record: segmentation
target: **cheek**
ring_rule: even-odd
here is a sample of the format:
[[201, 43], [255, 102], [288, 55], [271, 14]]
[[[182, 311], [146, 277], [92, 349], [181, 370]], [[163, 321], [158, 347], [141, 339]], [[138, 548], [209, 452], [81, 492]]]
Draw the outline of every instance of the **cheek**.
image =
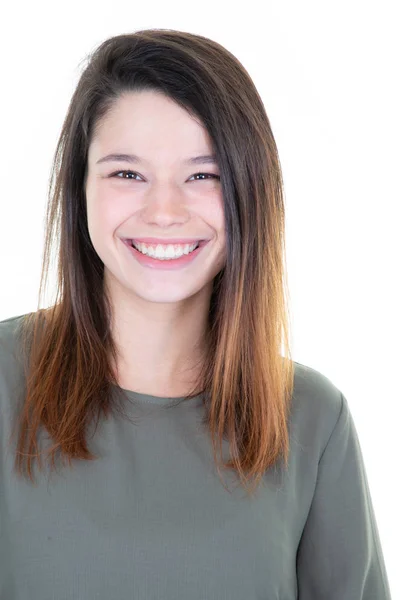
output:
[[223, 198], [219, 194], [215, 196], [207, 198], [206, 202], [203, 200], [198, 206], [198, 212], [200, 213], [203, 220], [210, 224], [216, 232], [220, 235], [224, 232], [224, 223], [225, 219]]
[[124, 203], [118, 202], [116, 197], [113, 197], [113, 193], [98, 189], [95, 193], [87, 194], [87, 203], [88, 225], [90, 234], [97, 238], [104, 234], [113, 234], [120, 224], [130, 216], [126, 204], [124, 208]]

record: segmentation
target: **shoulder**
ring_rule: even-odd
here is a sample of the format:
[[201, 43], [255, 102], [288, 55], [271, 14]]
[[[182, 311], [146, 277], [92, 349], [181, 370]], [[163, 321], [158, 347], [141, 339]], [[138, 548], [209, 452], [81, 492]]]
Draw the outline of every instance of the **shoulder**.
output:
[[17, 352], [20, 332], [25, 317], [30, 313], [19, 315], [0, 320], [0, 366], [6, 365], [10, 358], [14, 357], [16, 352]]
[[24, 381], [24, 376], [23, 361], [21, 351], [20, 337], [21, 329], [26, 314], [6, 318], [0, 321], [0, 409], [2, 413], [7, 412], [14, 403], [14, 399], [19, 394]]
[[295, 438], [301, 441], [301, 445], [316, 455], [320, 457], [338, 421], [344, 410], [348, 410], [348, 406], [342, 392], [332, 380], [325, 374], [309, 366], [294, 361], [295, 365], [294, 387], [291, 406], [290, 422]]
[[7, 341], [12, 341], [22, 322], [30, 313], [25, 313], [25, 314], [14, 316], [1, 320], [0, 321], [0, 343], [7, 342]]

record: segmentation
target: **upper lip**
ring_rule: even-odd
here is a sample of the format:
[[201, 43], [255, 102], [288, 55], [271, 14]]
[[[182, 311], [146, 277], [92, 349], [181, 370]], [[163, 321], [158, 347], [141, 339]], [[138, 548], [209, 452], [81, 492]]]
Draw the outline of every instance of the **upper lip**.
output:
[[181, 238], [173, 238], [167, 239], [148, 237], [142, 237], [138, 238], [123, 238], [124, 241], [144, 243], [153, 244], [160, 244], [164, 245], [173, 244], [190, 244], [205, 241], [204, 239], [196, 238], [185, 239]]

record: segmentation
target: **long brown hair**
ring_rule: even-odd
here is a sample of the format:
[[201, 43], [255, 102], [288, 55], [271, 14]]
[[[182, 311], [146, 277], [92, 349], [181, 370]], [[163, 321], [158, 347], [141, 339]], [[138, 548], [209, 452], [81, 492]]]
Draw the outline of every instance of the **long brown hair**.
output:
[[[285, 216], [281, 168], [276, 145], [263, 103], [247, 71], [229, 51], [214, 41], [200, 35], [168, 29], [149, 29], [108, 38], [90, 53], [71, 100], [55, 151], [49, 186], [45, 241], [37, 311], [25, 315], [23, 322], [26, 385], [18, 423], [19, 434], [15, 466], [20, 476], [26, 468], [32, 481], [32, 459], [41, 453], [33, 453], [39, 428], [44, 426], [54, 443], [49, 452], [54, 467], [56, 450], [65, 459], [97, 459], [87, 447], [87, 428], [92, 419], [106, 418], [118, 405], [109, 392], [111, 383], [121, 392], [111, 365], [111, 356], [116, 363], [117, 351], [110, 332], [111, 307], [103, 290], [103, 264], [92, 245], [88, 230], [85, 193], [88, 149], [95, 129], [123, 92], [145, 90], [160, 91], [204, 123], [212, 140], [220, 171], [224, 202], [227, 262], [223, 269], [214, 279], [209, 314], [208, 352], [200, 376], [188, 398], [201, 389], [204, 393], [205, 421], [209, 426], [216, 465], [237, 471], [243, 484], [253, 479], [252, 493], [266, 470], [282, 458], [287, 469], [289, 449], [288, 417], [294, 384], [294, 362], [290, 359], [288, 291], [285, 264]], [[52, 248], [57, 244], [58, 265], [56, 299], [50, 308], [39, 308], [47, 281]], [[232, 460], [220, 463], [222, 442], [223, 437], [229, 440]]]

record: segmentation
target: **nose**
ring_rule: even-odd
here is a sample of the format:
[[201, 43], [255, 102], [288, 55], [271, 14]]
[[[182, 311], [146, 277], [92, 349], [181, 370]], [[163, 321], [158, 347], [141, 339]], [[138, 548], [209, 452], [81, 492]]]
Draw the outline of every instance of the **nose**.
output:
[[143, 207], [141, 211], [141, 215], [143, 220], [149, 223], [155, 223], [162, 227], [173, 223], [183, 223], [187, 221], [189, 216], [184, 194], [180, 188], [172, 183], [159, 182], [153, 184], [143, 198]]

